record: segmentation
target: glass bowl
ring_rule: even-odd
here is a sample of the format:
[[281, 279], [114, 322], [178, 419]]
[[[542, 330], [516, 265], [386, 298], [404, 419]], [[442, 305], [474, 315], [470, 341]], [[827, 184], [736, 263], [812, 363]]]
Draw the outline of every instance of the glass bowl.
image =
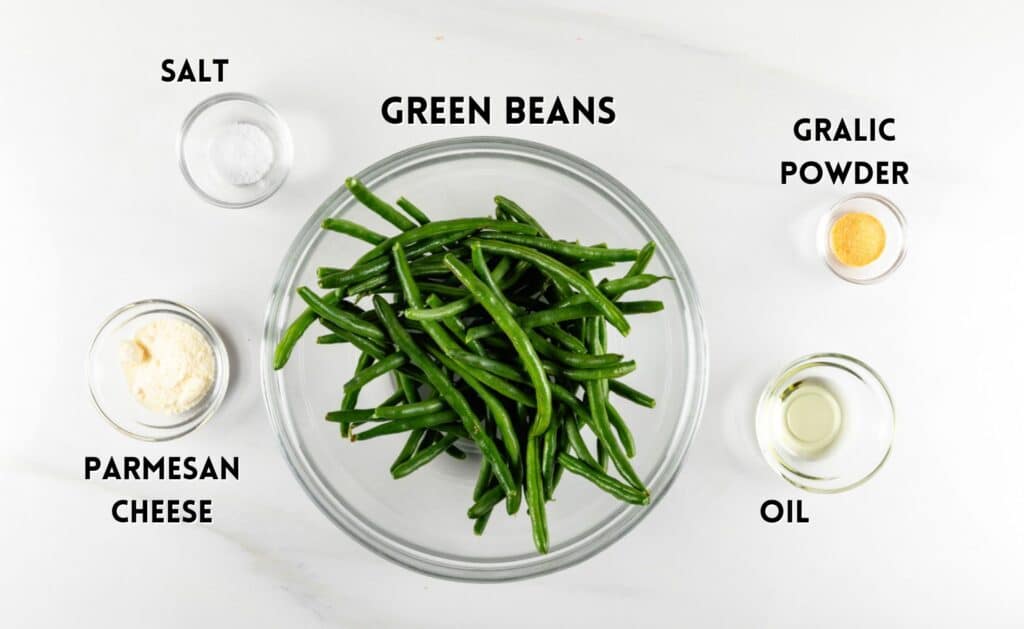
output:
[[[177, 144], [180, 168], [187, 182], [203, 199], [215, 205], [227, 208], [244, 208], [258, 204], [273, 195], [285, 181], [290, 170], [293, 156], [292, 138], [288, 127], [274, 109], [257, 97], [241, 93], [224, 93], [206, 99], [193, 108], [186, 117], [179, 132]], [[238, 157], [237, 153], [247, 150], [254, 150], [253, 144], [256, 139], [261, 143], [268, 142], [272, 157], [267, 164], [261, 164], [250, 178], [233, 182], [230, 174], [225, 174], [225, 162]], [[249, 136], [235, 139], [246, 144], [232, 146], [236, 155], [224, 155], [223, 140], [240, 129], [245, 129]], [[252, 126], [260, 130], [253, 133]]]
[[[769, 466], [794, 486], [817, 493], [836, 493], [857, 487], [873, 476], [886, 461], [892, 448], [895, 426], [895, 410], [890, 393], [877, 373], [860, 360], [843, 354], [822, 353], [803, 357], [788, 366], [765, 388], [758, 404], [756, 416], [756, 435], [763, 455]], [[787, 405], [806, 392], [822, 391], [832, 394], [821, 397], [828, 409], [815, 408], [820, 414], [830, 414], [835, 424], [815, 431], [824, 438], [813, 440], [799, 439], [790, 424]]]
[[[150, 299], [129, 304], [115, 311], [101, 325], [90, 347], [88, 363], [88, 382], [93, 403], [102, 416], [115, 428], [124, 434], [145, 441], [164, 441], [180, 437], [193, 431], [210, 419], [224, 400], [229, 379], [229, 359], [223, 341], [211, 324], [196, 311], [186, 306], [165, 300]], [[138, 328], [150, 321], [167, 318], [178, 319], [191, 325], [199, 331], [211, 346], [215, 363], [215, 373], [212, 387], [198, 403], [181, 414], [170, 416], [148, 410], [133, 398], [120, 365], [120, 343], [131, 339]]]
[[[358, 355], [349, 345], [316, 345], [314, 328], [299, 342], [284, 370], [272, 370], [272, 354], [284, 327], [305, 307], [295, 294], [297, 286], [315, 286], [318, 265], [349, 265], [369, 247], [344, 236], [319, 229], [324, 218], [342, 216], [387, 234], [395, 230], [359, 204], [343, 186], [325, 200], [296, 237], [279, 270], [269, 304], [261, 353], [261, 369], [265, 403], [285, 456], [303, 488], [330, 519], [371, 550], [412, 569], [447, 578], [478, 581], [508, 580], [546, 573], [575, 564], [605, 548], [635, 526], [667, 492], [697, 429], [707, 386], [707, 353], [701, 312], [691, 276], [676, 245], [644, 203], [611, 176], [579, 158], [547, 146], [513, 139], [480, 137], [439, 141], [411, 148], [380, 161], [357, 175], [382, 198], [393, 201], [403, 194], [435, 219], [492, 214], [494, 194], [507, 195], [536, 216], [555, 237], [579, 238], [583, 242], [609, 242], [609, 246], [638, 247], [654, 239], [659, 248], [648, 272], [675, 277], [646, 289], [638, 299], [661, 299], [667, 305], [663, 312], [634, 319], [633, 331], [625, 340], [611, 331], [608, 348], [635, 357], [640, 368], [623, 380], [657, 398], [656, 410], [621, 403], [638, 443], [633, 465], [651, 490], [651, 506], [627, 506], [572, 474], [566, 474], [548, 508], [551, 545], [548, 555], [535, 552], [525, 507], [515, 517], [493, 516], [483, 536], [474, 536], [466, 513], [480, 461], [475, 455], [464, 461], [443, 456], [408, 477], [393, 481], [388, 470], [405, 436], [354, 443], [339, 438], [337, 425], [323, 421], [325, 412], [338, 407], [342, 384], [351, 372]], [[379, 378], [364, 390], [361, 407], [377, 402], [391, 393], [393, 385]]]
[[[907, 247], [907, 227], [905, 217], [895, 204], [887, 198], [880, 195], [868, 193], [859, 193], [845, 197], [831, 207], [827, 214], [820, 219], [817, 238], [819, 252], [829, 269], [840, 278], [855, 284], [869, 284], [877, 282], [889, 276], [901, 265], [906, 255]], [[850, 266], [843, 263], [836, 257], [832, 249], [830, 238], [833, 225], [841, 217], [852, 212], [861, 212], [871, 215], [881, 223], [886, 235], [886, 241], [880, 256], [872, 262], [863, 266]]]

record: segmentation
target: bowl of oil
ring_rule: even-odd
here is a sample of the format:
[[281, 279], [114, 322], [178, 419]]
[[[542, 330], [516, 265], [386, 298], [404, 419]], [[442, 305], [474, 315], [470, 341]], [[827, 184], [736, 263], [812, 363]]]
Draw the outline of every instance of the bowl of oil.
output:
[[856, 487], [872, 477], [881, 467], [891, 452], [895, 425], [895, 410], [891, 395], [879, 375], [861, 360], [843, 354], [822, 353], [803, 357], [786, 367], [766, 387], [758, 403], [755, 426], [759, 446], [768, 465], [791, 484], [805, 490], [822, 493], [835, 493]]

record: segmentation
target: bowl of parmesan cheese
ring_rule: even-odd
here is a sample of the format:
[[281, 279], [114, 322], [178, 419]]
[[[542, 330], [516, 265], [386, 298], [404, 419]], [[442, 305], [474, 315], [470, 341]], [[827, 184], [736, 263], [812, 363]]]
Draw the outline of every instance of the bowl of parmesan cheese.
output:
[[104, 321], [91, 344], [88, 365], [88, 379], [92, 401], [102, 416], [121, 433], [146, 441], [163, 441], [180, 437], [193, 431], [212, 417], [224, 399], [229, 378], [229, 360], [223, 341], [214, 327], [193, 308], [165, 300], [151, 299], [129, 304], [115, 311]]

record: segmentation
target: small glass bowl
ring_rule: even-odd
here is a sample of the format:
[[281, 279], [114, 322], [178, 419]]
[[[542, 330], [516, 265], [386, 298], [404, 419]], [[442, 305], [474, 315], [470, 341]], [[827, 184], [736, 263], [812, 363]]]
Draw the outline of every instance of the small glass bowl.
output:
[[[124, 434], [145, 441], [164, 441], [180, 437], [193, 431], [212, 417], [224, 399], [229, 379], [229, 359], [223, 341], [213, 326], [196, 311], [186, 306], [165, 300], [151, 299], [128, 304], [112, 313], [101, 325], [90, 347], [88, 366], [88, 379], [91, 397], [97, 410], [118, 430]], [[166, 318], [179, 319], [195, 327], [212, 347], [215, 364], [214, 381], [208, 393], [196, 405], [179, 415], [169, 416], [148, 410], [133, 398], [120, 365], [120, 347], [122, 342], [131, 339], [138, 328], [149, 321]]]
[[[177, 144], [180, 168], [187, 182], [205, 200], [217, 206], [236, 209], [253, 206], [272, 196], [285, 181], [290, 170], [293, 156], [292, 138], [288, 127], [276, 111], [263, 101], [251, 95], [240, 93], [223, 93], [200, 102], [186, 117], [178, 136]], [[220, 174], [211, 156], [212, 144], [231, 124], [244, 123], [258, 126], [272, 143], [273, 157], [269, 169], [263, 177], [251, 184], [234, 184]]]
[[[759, 446], [768, 465], [794, 486], [817, 493], [835, 493], [851, 489], [865, 482], [880, 469], [891, 451], [895, 426], [895, 410], [890, 393], [877, 373], [860, 360], [843, 354], [821, 353], [800, 358], [782, 371], [765, 389], [758, 403], [755, 426]], [[812, 453], [795, 450], [785, 428], [784, 402], [798, 387], [816, 384], [828, 390], [839, 404], [841, 418], [838, 431], [826, 449]]]
[[[857, 284], [869, 284], [877, 282], [889, 276], [901, 265], [906, 255], [907, 247], [907, 227], [904, 215], [892, 201], [880, 195], [869, 193], [859, 193], [845, 197], [831, 207], [819, 223], [817, 240], [819, 252], [830, 270], [844, 280]], [[876, 218], [883, 226], [886, 236], [885, 246], [880, 256], [868, 265], [856, 267], [843, 264], [833, 253], [830, 240], [832, 227], [839, 218], [851, 212], [863, 212]]]

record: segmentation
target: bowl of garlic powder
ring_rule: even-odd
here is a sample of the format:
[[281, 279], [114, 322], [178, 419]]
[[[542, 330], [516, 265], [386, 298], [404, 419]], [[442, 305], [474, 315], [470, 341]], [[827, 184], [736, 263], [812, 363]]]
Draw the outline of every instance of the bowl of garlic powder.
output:
[[153, 299], [129, 304], [117, 310], [103, 322], [90, 348], [88, 381], [94, 405], [108, 422], [124, 434], [146, 441], [162, 441], [180, 437], [193, 431], [212, 417], [224, 399], [229, 378], [229, 360], [223, 341], [213, 326], [194, 309], [169, 301]]

